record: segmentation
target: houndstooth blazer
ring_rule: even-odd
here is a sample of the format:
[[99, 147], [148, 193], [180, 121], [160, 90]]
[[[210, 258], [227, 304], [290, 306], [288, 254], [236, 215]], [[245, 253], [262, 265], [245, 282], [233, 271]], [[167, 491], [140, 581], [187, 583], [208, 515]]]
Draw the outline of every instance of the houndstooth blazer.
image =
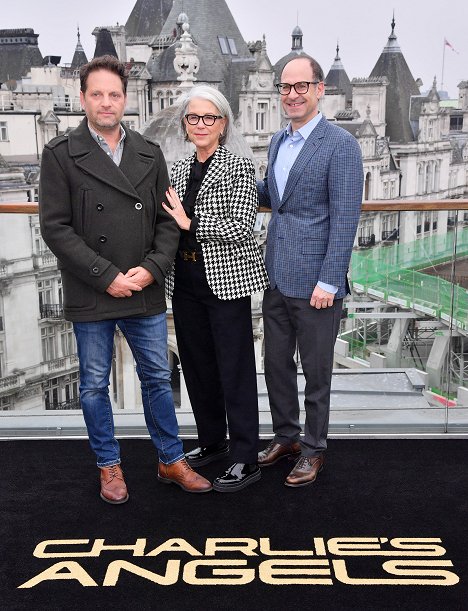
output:
[[[214, 154], [202, 183], [196, 199], [194, 212], [199, 221], [196, 233], [196, 237], [202, 248], [208, 284], [215, 295], [222, 300], [241, 298], [262, 290], [268, 286], [268, 279], [261, 252], [253, 234], [258, 202], [254, 167], [251, 160], [233, 154], [223, 146], [219, 146]], [[182, 200], [187, 187], [191, 166], [195, 158], [195, 154], [174, 164], [171, 173], [171, 184]], [[174, 286], [174, 269], [166, 280], [166, 295], [171, 299]]]

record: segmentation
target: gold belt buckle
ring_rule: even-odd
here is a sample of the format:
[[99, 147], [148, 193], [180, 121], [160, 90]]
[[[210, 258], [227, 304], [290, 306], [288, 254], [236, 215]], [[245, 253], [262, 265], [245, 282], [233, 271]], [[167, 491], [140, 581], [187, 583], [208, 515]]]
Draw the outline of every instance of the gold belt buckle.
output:
[[196, 251], [183, 251], [182, 256], [183, 260], [187, 262], [187, 261], [196, 262]]

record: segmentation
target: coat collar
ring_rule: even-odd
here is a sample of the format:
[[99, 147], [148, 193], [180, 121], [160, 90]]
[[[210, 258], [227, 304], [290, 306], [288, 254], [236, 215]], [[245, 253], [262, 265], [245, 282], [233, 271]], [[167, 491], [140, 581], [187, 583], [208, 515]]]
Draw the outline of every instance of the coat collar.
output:
[[[227, 160], [231, 154], [224, 146], [220, 145], [216, 150], [210, 163], [206, 174], [200, 187], [197, 198], [205, 192], [212, 184], [220, 179], [225, 171], [225, 165]], [[183, 160], [180, 171], [180, 176], [177, 180], [177, 184], [179, 196], [182, 198], [186, 191], [192, 165], [196, 158], [196, 151], [190, 156]]]
[[126, 134], [124, 149], [120, 166], [116, 165], [100, 148], [98, 144], [92, 137], [89, 131], [86, 118], [84, 119], [77, 128], [70, 133], [68, 139], [68, 148], [70, 156], [74, 159], [76, 165], [85, 172], [114, 188], [133, 197], [139, 198], [137, 187], [152, 169], [154, 164], [154, 156], [150, 146], [142, 137], [124, 127]]

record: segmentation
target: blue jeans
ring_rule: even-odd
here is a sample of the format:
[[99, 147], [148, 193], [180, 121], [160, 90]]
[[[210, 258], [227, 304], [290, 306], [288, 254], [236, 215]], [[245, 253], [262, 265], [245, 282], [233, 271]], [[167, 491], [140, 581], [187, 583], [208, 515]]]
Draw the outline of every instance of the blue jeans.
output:
[[136, 362], [136, 370], [140, 380], [145, 419], [152, 440], [157, 449], [160, 461], [166, 464], [171, 464], [182, 459], [184, 455], [182, 443], [178, 437], [178, 428], [170, 380], [170, 371], [167, 359], [167, 334], [166, 313], [147, 317], [116, 319], [93, 322], [74, 322], [73, 326], [76, 338], [80, 365], [80, 400], [91, 446], [97, 457], [97, 466], [102, 467], [120, 464], [120, 451], [119, 444], [114, 435], [114, 426], [112, 410], [109, 394], [109, 379], [111, 368], [115, 326], [119, 327], [127, 341]]

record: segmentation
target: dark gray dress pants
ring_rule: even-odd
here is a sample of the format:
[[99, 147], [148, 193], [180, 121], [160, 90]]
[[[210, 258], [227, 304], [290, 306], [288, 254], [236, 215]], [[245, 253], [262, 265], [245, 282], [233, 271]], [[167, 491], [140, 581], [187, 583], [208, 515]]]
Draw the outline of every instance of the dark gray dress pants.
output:
[[304, 405], [306, 414], [303, 439], [301, 439], [302, 454], [306, 456], [315, 456], [320, 454], [326, 449], [329, 418], [331, 381], [332, 374], [334, 346], [339, 328], [342, 308], [342, 299], [335, 300], [332, 307], [317, 309], [310, 306], [309, 300], [286, 297], [277, 288], [265, 290], [263, 305], [265, 343], [265, 375], [276, 442], [286, 444], [298, 441], [301, 431], [299, 420], [299, 407], [296, 364], [294, 358], [297, 346], [299, 350], [305, 381], [305, 396]]

